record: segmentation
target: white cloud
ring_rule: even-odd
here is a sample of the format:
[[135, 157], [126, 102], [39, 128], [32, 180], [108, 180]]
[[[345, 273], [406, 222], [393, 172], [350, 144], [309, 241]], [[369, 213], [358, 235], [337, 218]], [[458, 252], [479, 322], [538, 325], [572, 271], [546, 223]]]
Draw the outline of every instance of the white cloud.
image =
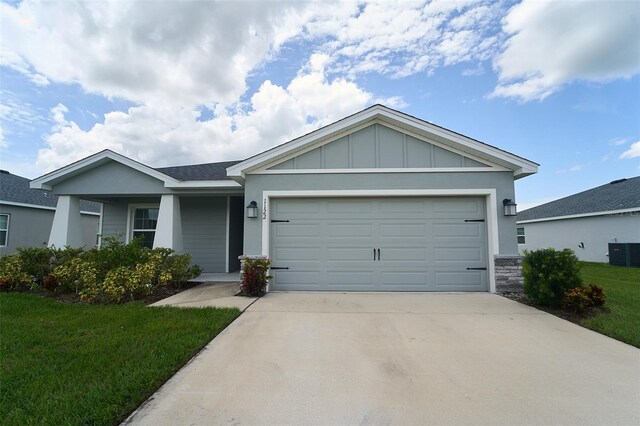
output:
[[0, 126], [0, 149], [4, 149], [8, 148], [8, 144], [6, 140], [5, 142], [3, 130], [1, 124]]
[[630, 139], [628, 138], [614, 138], [609, 141], [609, 144], [613, 146], [620, 146], [624, 145], [629, 142]]
[[561, 169], [556, 171], [557, 174], [572, 173], [580, 172], [581, 171], [585, 169], [588, 165], [589, 164], [578, 164], [570, 167], [566, 169]]
[[[216, 106], [213, 119], [198, 121], [200, 112], [192, 108], [169, 105], [146, 105], [133, 107], [125, 112], [112, 112], [105, 115], [103, 122], [86, 131], [65, 117], [66, 107], [60, 104], [52, 109], [51, 114], [55, 123], [51, 134], [46, 137], [46, 148], [39, 150], [37, 165], [44, 172], [57, 168], [106, 148], [110, 149], [153, 166], [196, 163], [244, 158], [327, 124], [363, 108], [374, 101], [373, 95], [361, 89], [354, 83], [341, 79], [328, 80], [325, 73], [325, 57], [313, 56], [307, 66], [284, 88], [266, 80], [250, 100], [250, 105], [245, 108]], [[389, 103], [402, 101], [391, 98]]]
[[619, 158], [622, 159], [628, 159], [640, 157], [640, 141], [636, 141], [638, 142], [633, 143], [628, 150], [622, 153]]
[[506, 41], [504, 50], [494, 59], [494, 66], [499, 76], [499, 83], [491, 96], [514, 97], [523, 100], [541, 100], [557, 91], [564, 85], [576, 80], [599, 82], [628, 77], [640, 72], [640, 9], [636, 1], [545, 1], [526, 0], [510, 9], [503, 22], [503, 31], [512, 36]]

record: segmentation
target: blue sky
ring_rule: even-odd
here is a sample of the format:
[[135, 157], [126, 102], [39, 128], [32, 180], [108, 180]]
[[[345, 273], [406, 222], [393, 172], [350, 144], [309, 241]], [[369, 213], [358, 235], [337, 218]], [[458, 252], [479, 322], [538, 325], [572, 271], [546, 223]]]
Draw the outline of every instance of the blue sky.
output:
[[379, 102], [541, 163], [539, 174], [516, 181], [517, 201], [521, 209], [622, 178], [640, 175], [640, 3], [636, 1], [571, 1], [551, 2], [526, 0], [521, 2], [446, 1], [434, 2], [157, 2], [5, 2], [1, 3], [0, 100], [0, 166], [16, 174], [32, 178], [103, 149], [108, 148], [155, 167], [241, 159]]

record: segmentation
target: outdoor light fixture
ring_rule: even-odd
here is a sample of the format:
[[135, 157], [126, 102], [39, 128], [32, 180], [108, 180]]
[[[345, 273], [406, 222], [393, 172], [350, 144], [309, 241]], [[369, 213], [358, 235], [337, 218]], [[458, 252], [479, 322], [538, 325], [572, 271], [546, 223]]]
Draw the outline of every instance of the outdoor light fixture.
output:
[[257, 218], [258, 216], [258, 209], [257, 202], [255, 201], [251, 201], [247, 207], [247, 218]]
[[517, 214], [517, 208], [516, 210], [517, 205], [510, 199], [506, 199], [506, 197], [503, 201], [504, 212], [504, 216], [516, 216]]

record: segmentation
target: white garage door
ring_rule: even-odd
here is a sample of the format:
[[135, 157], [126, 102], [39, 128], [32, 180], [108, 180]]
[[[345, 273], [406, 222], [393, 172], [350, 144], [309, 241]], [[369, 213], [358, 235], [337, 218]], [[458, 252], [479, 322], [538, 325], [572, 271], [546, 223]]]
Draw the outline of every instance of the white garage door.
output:
[[487, 256], [487, 240], [484, 197], [391, 197], [387, 198], [304, 198], [274, 199], [271, 204], [270, 255], [272, 262], [271, 290], [356, 291], [488, 291]]

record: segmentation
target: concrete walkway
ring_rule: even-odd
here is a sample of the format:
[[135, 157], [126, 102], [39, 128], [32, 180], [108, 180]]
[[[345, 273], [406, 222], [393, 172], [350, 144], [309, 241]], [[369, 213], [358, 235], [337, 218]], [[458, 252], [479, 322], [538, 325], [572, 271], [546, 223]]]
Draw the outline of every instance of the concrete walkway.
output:
[[240, 282], [207, 282], [159, 301], [150, 305], [155, 307], [160, 306], [199, 307], [235, 307], [243, 311], [254, 302], [258, 299], [256, 298], [234, 296], [240, 291]]
[[516, 302], [491, 294], [403, 294], [271, 293], [257, 301], [126, 421], [133, 425], [253, 425], [258, 424], [287, 425], [380, 425], [384, 424], [493, 425], [623, 425], [640, 424], [640, 350]]

